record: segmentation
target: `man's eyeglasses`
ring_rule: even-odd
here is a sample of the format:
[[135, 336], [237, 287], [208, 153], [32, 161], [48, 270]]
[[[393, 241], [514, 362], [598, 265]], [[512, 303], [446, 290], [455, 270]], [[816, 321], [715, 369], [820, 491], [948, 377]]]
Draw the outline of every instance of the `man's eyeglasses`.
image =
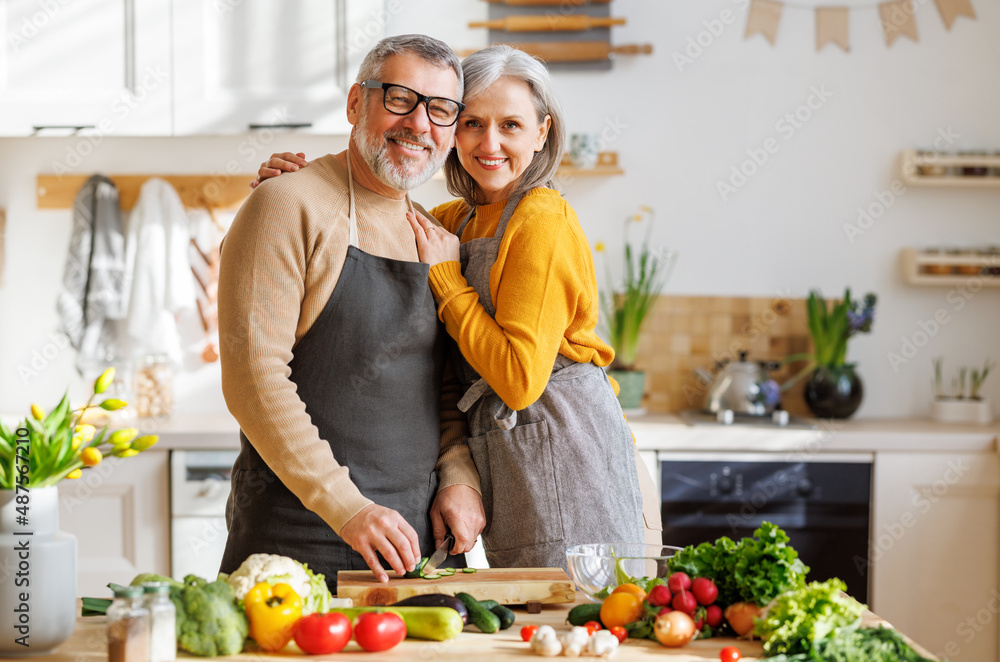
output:
[[397, 115], [407, 115], [423, 102], [429, 119], [433, 124], [444, 127], [451, 126], [456, 123], [459, 115], [466, 105], [444, 97], [432, 97], [426, 96], [404, 86], [372, 80], [366, 80], [361, 83], [362, 88], [383, 89], [383, 104], [386, 110]]

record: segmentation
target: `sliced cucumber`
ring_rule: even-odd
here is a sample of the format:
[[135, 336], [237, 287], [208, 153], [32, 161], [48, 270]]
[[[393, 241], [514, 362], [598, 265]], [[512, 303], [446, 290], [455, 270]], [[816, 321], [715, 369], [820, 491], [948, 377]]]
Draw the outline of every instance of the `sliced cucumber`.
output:
[[467, 567], [462, 569], [462, 572], [466, 574], [473, 574], [477, 572], [477, 570], [478, 569], [474, 568]]
[[438, 579], [442, 576], [441, 575], [437, 573], [426, 575], [421, 575], [421, 578], [429, 580]]

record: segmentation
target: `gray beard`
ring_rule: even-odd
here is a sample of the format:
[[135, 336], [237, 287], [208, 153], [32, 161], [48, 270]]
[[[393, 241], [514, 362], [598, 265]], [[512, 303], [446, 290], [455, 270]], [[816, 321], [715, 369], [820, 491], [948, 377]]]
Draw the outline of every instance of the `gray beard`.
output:
[[430, 145], [430, 159], [422, 169], [414, 173], [410, 172], [410, 167], [418, 163], [418, 159], [407, 156], [401, 156], [397, 165], [388, 156], [388, 141], [393, 138], [406, 140], [418, 144], [429, 146], [429, 139], [415, 136], [405, 130], [389, 131], [380, 136], [373, 135], [368, 129], [367, 112], [360, 116], [355, 137], [358, 150], [374, 176], [383, 184], [397, 190], [408, 191], [428, 181], [444, 163], [450, 150], [440, 150]]

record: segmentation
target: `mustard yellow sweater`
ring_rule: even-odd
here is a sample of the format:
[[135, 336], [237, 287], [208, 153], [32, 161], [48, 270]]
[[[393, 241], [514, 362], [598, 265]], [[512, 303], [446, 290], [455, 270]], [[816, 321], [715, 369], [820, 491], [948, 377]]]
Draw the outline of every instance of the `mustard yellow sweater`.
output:
[[[521, 410], [538, 400], [546, 386], [558, 353], [578, 362], [607, 366], [615, 356], [612, 348], [599, 339], [595, 331], [600, 311], [595, 270], [589, 243], [573, 210], [555, 189], [535, 188], [523, 198], [507, 226], [490, 277], [489, 289], [497, 312], [492, 319], [479, 302], [478, 296], [462, 275], [459, 262], [442, 262], [430, 268], [430, 283], [439, 305], [439, 316], [469, 362], [511, 409]], [[462, 242], [494, 236], [505, 202], [480, 206], [460, 238]], [[456, 232], [469, 207], [460, 199], [436, 207], [431, 212], [449, 232]]]
[[[348, 199], [346, 172], [342, 154], [320, 157], [307, 168], [266, 181], [244, 203], [226, 237], [221, 255], [218, 305], [223, 393], [229, 408], [252, 445], [278, 477], [309, 509], [315, 512], [337, 533], [350, 518], [372, 501], [360, 492], [349, 476], [349, 467], [339, 464], [326, 440], [321, 438], [296, 391], [288, 365], [295, 348], [323, 310], [338, 281], [349, 244]], [[397, 260], [418, 261], [412, 229], [404, 216], [408, 208], [404, 200], [390, 200], [355, 184], [359, 248], [368, 253]], [[461, 483], [480, 490], [480, 482], [465, 441], [467, 430], [464, 415], [456, 408], [462, 389], [448, 365], [442, 390], [441, 447], [438, 463], [439, 489]]]

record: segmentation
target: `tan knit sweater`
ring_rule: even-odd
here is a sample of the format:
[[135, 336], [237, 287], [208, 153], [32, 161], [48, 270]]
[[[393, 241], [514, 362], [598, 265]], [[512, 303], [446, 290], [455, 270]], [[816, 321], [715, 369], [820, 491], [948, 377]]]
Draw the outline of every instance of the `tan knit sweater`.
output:
[[[295, 348], [323, 310], [339, 278], [349, 243], [348, 191], [346, 169], [335, 155], [326, 155], [306, 168], [263, 182], [244, 203], [226, 237], [221, 257], [218, 301], [223, 390], [227, 405], [252, 445], [277, 476], [309, 509], [315, 512], [338, 534], [345, 523], [372, 501], [363, 495], [349, 478], [349, 467], [338, 464], [327, 441], [321, 438], [296, 391], [288, 364]], [[413, 232], [406, 219], [407, 201], [388, 199], [354, 183], [359, 248], [368, 253], [397, 260], [418, 261]], [[467, 430], [464, 416], [457, 408], [461, 388], [448, 364], [442, 392], [442, 443], [438, 461], [439, 489], [461, 483], [480, 490], [479, 480], [465, 440]]]

